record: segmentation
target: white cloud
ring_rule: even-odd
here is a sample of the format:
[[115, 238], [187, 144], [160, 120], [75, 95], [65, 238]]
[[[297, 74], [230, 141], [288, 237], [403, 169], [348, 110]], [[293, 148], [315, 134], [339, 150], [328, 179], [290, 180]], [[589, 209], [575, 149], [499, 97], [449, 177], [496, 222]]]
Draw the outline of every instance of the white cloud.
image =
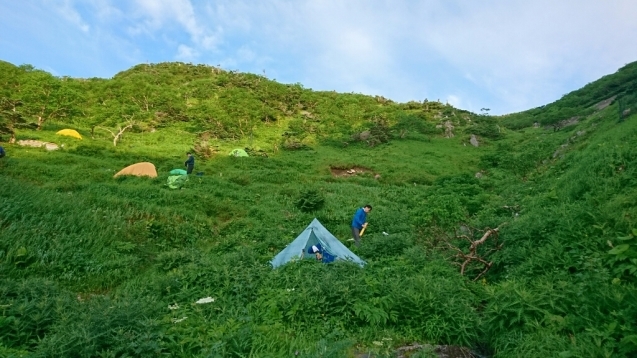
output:
[[238, 60], [241, 62], [251, 62], [255, 60], [256, 56], [254, 52], [250, 47], [246, 46], [243, 46], [238, 49], [237, 54]]
[[142, 27], [135, 27], [131, 30], [136, 33], [143, 32], [150, 33], [161, 30], [165, 30], [174, 22], [178, 24], [189, 36], [194, 45], [206, 50], [213, 50], [218, 43], [218, 36], [212, 31], [205, 26], [199, 23], [193, 7], [189, 0], [136, 0], [135, 4], [139, 7], [136, 10], [136, 15], [144, 20]]
[[[299, 82], [309, 88], [382, 95], [397, 101], [447, 99], [451, 104], [475, 111], [487, 106], [496, 114], [527, 109], [556, 100], [562, 95], [637, 59], [637, 46], [633, 46], [637, 25], [637, 2], [630, 0], [601, 1], [597, 0], [484, 0], [425, 0], [417, 2], [405, 0], [262, 0], [135, 0], [131, 2], [120, 0], [50, 0], [42, 4], [0, 5], [3, 12], [12, 14], [0, 27], [1, 33], [26, 34], [24, 40], [0, 40], [10, 57], [23, 52], [25, 59], [17, 63], [32, 63], [39, 44], [52, 43], [51, 38], [65, 39], [65, 52], [59, 54], [35, 55], [46, 60], [40, 67], [61, 69], [70, 66], [48, 63], [59, 57], [60, 63], [70, 63], [73, 56], [80, 56], [83, 62], [121, 70], [141, 62], [161, 62], [176, 59], [190, 62], [199, 61], [241, 71], [260, 73], [265, 69], [268, 77], [289, 82]], [[10, 20], [18, 15], [22, 21]], [[34, 15], [50, 13], [51, 17]], [[22, 52], [18, 42], [25, 44]]]
[[454, 107], [458, 108], [462, 108], [462, 102], [458, 96], [452, 95], [448, 95], [446, 99], [446, 102]]
[[84, 21], [79, 13], [74, 9], [72, 4], [70, 0], [65, 0], [61, 2], [54, 3], [55, 10], [64, 18], [79, 28], [82, 32], [86, 33], [90, 31], [90, 26], [86, 23]]
[[196, 51], [192, 48], [186, 45], [180, 44], [178, 47], [178, 52], [176, 56], [176, 59], [184, 62], [191, 62], [195, 60], [198, 56], [198, 52]]
[[[564, 88], [565, 81], [574, 77], [596, 79], [603, 74], [614, 71], [618, 66], [618, 56], [630, 61], [637, 59], [637, 47], [620, 46], [616, 41], [627, 41], [627, 33], [637, 33], [637, 3], [630, 1], [601, 2], [588, 0], [555, 2], [550, 0], [518, 1], [467, 2], [453, 12], [441, 7], [441, 13], [428, 19], [431, 27], [425, 27], [419, 38], [423, 46], [430, 47], [474, 81], [478, 85], [499, 98], [508, 109], [521, 110], [553, 100], [569, 90]], [[572, 90], [580, 87], [585, 83], [578, 83]]]

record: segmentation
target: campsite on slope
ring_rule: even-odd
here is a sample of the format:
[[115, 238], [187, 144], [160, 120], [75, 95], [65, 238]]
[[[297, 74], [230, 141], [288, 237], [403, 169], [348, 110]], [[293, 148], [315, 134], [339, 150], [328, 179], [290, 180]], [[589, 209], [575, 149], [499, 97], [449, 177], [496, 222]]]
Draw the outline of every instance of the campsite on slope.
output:
[[[0, 333], [0, 356], [279, 357], [359, 357], [428, 356], [458, 351], [478, 357], [545, 356], [631, 356], [637, 352], [637, 293], [634, 257], [637, 250], [637, 149], [632, 144], [637, 136], [637, 62], [545, 106], [501, 117], [473, 113], [436, 101], [400, 103], [361, 94], [312, 91], [301, 86], [281, 84], [261, 76], [184, 63], [140, 64], [109, 79], [51, 78], [63, 90], [75, 94], [57, 116], [36, 121], [38, 104], [13, 105], [27, 99], [19, 84], [38, 79], [42, 71], [0, 62], [0, 76], [8, 85], [1, 88], [0, 139], [5, 154], [0, 160]], [[352, 226], [355, 215], [372, 203], [358, 246]]]

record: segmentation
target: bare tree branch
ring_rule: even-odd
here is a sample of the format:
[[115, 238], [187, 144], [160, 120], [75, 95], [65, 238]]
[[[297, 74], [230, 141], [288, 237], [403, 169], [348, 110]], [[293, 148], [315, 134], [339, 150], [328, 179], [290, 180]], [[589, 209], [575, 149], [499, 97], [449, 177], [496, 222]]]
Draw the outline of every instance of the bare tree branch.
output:
[[133, 116], [132, 114], [128, 119], [129, 123], [125, 126], [118, 125], [117, 133], [105, 127], [101, 127], [97, 126], [94, 128], [98, 129], [102, 129], [107, 131], [112, 135], [113, 139], [113, 145], [116, 146], [118, 141], [120, 140], [122, 136], [125, 131], [131, 128], [135, 125], [135, 122], [132, 120]]
[[[442, 237], [447, 248], [455, 252], [456, 253], [452, 257], [461, 262], [454, 262], [454, 264], [459, 265], [461, 275], [464, 275], [466, 271], [471, 264], [476, 263], [483, 265], [483, 270], [472, 280], [475, 281], [482, 277], [492, 267], [493, 262], [486, 259], [487, 256], [493, 252], [500, 250], [502, 246], [497, 244], [497, 239], [499, 228], [491, 229], [487, 228], [481, 238], [477, 240], [473, 240], [469, 237], [473, 235], [474, 228], [470, 228], [465, 225], [465, 228], [470, 231], [471, 235], [457, 234], [453, 237], [443, 233]], [[460, 239], [470, 242], [469, 251], [467, 254], [463, 250], [451, 243], [451, 239]], [[478, 248], [486, 242], [489, 237], [494, 237], [493, 241], [495, 246], [489, 249], [483, 254], [478, 254]]]

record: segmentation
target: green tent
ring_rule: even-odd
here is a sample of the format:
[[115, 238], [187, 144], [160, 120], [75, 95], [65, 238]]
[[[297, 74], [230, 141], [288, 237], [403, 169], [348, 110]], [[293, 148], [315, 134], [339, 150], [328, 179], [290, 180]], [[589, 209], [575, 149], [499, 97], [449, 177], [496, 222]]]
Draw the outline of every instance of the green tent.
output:
[[244, 149], [235, 149], [231, 151], [229, 155], [231, 156], [238, 157], [250, 157]]
[[187, 171], [183, 169], [174, 169], [170, 171], [170, 175], [186, 175], [187, 173]]
[[366, 263], [352, 252], [335, 237], [315, 218], [296, 239], [274, 257], [270, 262], [274, 269], [291, 261], [296, 261], [304, 259], [315, 259], [315, 255], [310, 252], [313, 247], [318, 248], [319, 252], [323, 255], [322, 262], [327, 263], [339, 260], [347, 261], [355, 263], [362, 267]]
[[188, 175], [184, 174], [185, 175], [172, 175], [168, 177], [167, 182], [168, 187], [172, 189], [177, 189], [182, 188], [184, 184], [188, 181]]

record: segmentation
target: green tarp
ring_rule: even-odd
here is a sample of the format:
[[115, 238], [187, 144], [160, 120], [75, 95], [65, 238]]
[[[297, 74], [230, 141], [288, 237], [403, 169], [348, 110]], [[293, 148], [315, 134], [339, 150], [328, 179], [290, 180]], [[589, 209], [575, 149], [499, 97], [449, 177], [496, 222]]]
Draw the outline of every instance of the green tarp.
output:
[[172, 189], [178, 189], [182, 187], [188, 180], [188, 175], [172, 175], [168, 177], [167, 182], [168, 187]]
[[170, 171], [170, 175], [186, 175], [187, 173], [187, 171], [183, 169], [174, 169]]
[[250, 157], [244, 149], [235, 149], [231, 151], [229, 155], [231, 156], [238, 157]]

